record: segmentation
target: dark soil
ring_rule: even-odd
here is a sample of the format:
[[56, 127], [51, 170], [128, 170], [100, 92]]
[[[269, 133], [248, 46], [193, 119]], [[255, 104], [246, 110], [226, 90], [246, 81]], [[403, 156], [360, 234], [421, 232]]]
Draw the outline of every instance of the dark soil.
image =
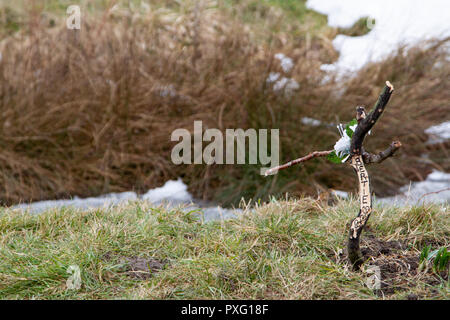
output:
[[143, 280], [151, 278], [155, 272], [157, 272], [161, 270], [169, 263], [165, 260], [159, 260], [151, 257], [149, 258], [133, 257], [129, 258], [124, 256], [121, 260], [125, 262], [126, 268], [126, 273], [131, 277]]
[[[443, 280], [437, 275], [430, 270], [422, 273], [418, 270], [420, 262], [419, 260], [420, 252], [411, 248], [407, 241], [394, 240], [390, 241], [382, 241], [372, 234], [367, 233], [361, 237], [361, 251], [366, 261], [364, 265], [365, 269], [376, 266], [380, 269], [380, 289], [373, 289], [378, 296], [388, 296], [400, 291], [406, 291], [415, 286], [419, 278], [426, 283], [430, 285], [437, 285]], [[337, 263], [348, 264], [347, 259], [347, 251], [346, 248], [340, 252], [338, 256], [333, 255], [332, 260]], [[420, 298], [416, 295], [411, 293], [405, 297], [409, 300], [416, 300]], [[441, 277], [447, 280], [448, 275], [441, 274]]]
[[361, 241], [361, 251], [366, 259], [373, 257], [377, 257], [381, 255], [390, 255], [396, 252], [403, 250], [407, 250], [407, 242], [405, 241], [394, 240], [390, 241], [383, 241], [371, 234], [367, 234], [362, 236]]
[[114, 257], [113, 253], [109, 252], [103, 255], [103, 260], [107, 260], [118, 259], [119, 263], [123, 265], [123, 270], [125, 274], [133, 278], [144, 280], [148, 279], [152, 277], [154, 273], [158, 272], [163, 269], [168, 265], [168, 261], [164, 259], [163, 260], [152, 257], [140, 257], [132, 256], [134, 257], [118, 256]]

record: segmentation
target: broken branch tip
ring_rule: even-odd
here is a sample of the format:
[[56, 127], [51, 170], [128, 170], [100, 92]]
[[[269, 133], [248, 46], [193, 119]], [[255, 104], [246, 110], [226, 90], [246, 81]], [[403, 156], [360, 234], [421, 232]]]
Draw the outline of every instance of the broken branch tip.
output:
[[391, 93], [394, 89], [393, 85], [388, 81], [386, 81], [386, 87], [387, 85], [390, 89], [390, 91]]

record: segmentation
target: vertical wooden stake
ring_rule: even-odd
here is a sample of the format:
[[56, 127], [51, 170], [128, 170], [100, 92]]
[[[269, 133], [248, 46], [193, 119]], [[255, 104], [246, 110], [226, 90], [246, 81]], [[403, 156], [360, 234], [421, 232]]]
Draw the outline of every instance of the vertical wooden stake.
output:
[[348, 253], [349, 259], [355, 270], [359, 269], [364, 260], [360, 248], [360, 235], [369, 218], [372, 211], [372, 198], [368, 173], [364, 165], [363, 157], [360, 155], [354, 155], [351, 159], [351, 165], [355, 170], [359, 180], [359, 188], [360, 210], [358, 215], [351, 223], [349, 234], [348, 248]]

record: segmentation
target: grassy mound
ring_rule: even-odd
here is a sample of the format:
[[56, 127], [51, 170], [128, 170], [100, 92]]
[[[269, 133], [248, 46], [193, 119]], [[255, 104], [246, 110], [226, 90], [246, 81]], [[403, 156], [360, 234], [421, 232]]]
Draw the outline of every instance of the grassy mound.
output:
[[[0, 299], [27, 298], [50, 299], [322, 299], [449, 299], [448, 267], [444, 273], [436, 273], [430, 268], [421, 269], [419, 257], [423, 246], [431, 245], [432, 249], [449, 246], [450, 237], [448, 208], [435, 205], [396, 208], [392, 207], [376, 208], [362, 237], [362, 249], [367, 258], [363, 272], [352, 272], [344, 257], [348, 224], [357, 212], [357, 200], [341, 201], [333, 206], [307, 198], [298, 200], [275, 201], [247, 210], [240, 218], [221, 222], [202, 223], [197, 211], [185, 212], [179, 209], [167, 210], [141, 201], [108, 210], [77, 211], [72, 209], [52, 210], [37, 216], [2, 208], [0, 214]], [[69, 266], [77, 266], [81, 272], [81, 289], [68, 289], [66, 282], [72, 276], [68, 271]], [[376, 267], [380, 269], [381, 281], [380, 289], [370, 289], [367, 284], [371, 274], [367, 271]]]

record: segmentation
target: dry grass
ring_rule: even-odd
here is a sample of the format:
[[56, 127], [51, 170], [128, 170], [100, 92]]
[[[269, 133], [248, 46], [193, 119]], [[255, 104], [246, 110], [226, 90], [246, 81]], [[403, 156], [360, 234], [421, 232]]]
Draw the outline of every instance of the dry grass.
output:
[[[352, 79], [323, 83], [323, 74], [318, 67], [337, 58], [329, 39], [334, 32], [324, 28], [308, 36], [308, 18], [303, 28], [281, 29], [264, 39], [253, 21], [246, 23], [241, 15], [231, 16], [233, 10], [212, 1], [198, 5], [188, 1], [175, 11], [167, 7], [156, 7], [133, 14], [128, 10], [111, 10], [102, 15], [83, 16], [82, 32], [67, 31], [56, 15], [53, 28], [47, 27], [50, 17], [33, 7], [22, 29], [1, 42], [0, 83], [0, 185], [0, 198], [3, 203], [64, 197], [72, 195], [84, 196], [134, 189], [141, 192], [180, 175], [196, 196], [228, 203], [237, 202], [242, 196], [255, 199], [271, 194], [291, 193], [312, 193], [329, 186], [351, 191], [355, 184], [351, 170], [318, 160], [265, 179], [259, 175], [259, 166], [190, 165], [174, 166], [170, 160], [171, 147], [170, 134], [174, 129], [183, 128], [193, 131], [193, 120], [203, 120], [203, 128], [280, 128], [282, 162], [292, 159], [314, 150], [329, 150], [339, 135], [332, 126], [310, 127], [299, 123], [305, 115], [329, 123], [344, 122], [352, 119], [355, 105], [374, 103], [385, 80], [389, 79], [396, 88], [385, 115], [368, 141], [368, 149], [374, 151], [384, 148], [394, 139], [400, 139], [405, 146], [398, 157], [377, 167], [373, 180], [377, 194], [387, 194], [410, 179], [423, 179], [430, 166], [449, 171], [448, 144], [426, 146], [424, 128], [448, 119], [450, 65], [442, 48], [448, 41], [434, 43], [425, 49], [401, 50], [383, 62], [368, 66]], [[288, 75], [300, 83], [300, 89], [289, 99], [273, 93], [265, 82], [269, 72], [282, 70], [272, 55], [280, 51], [294, 59], [296, 66]], [[279, 12], [275, 9], [265, 14], [266, 28], [281, 24]], [[426, 164], [420, 155], [427, 152], [432, 156]]]

